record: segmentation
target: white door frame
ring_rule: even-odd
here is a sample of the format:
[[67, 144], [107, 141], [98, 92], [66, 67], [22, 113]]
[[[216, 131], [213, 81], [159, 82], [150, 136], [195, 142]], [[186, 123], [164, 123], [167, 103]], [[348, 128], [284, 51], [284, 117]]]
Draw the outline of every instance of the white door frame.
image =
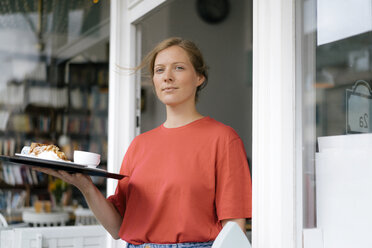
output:
[[301, 181], [302, 173], [301, 166], [296, 167], [296, 119], [295, 112], [296, 108], [295, 59], [295, 0], [253, 0], [253, 108], [253, 139], [252, 150], [253, 178], [253, 201], [252, 242], [254, 248], [289, 248], [302, 247], [302, 214], [301, 210], [302, 200], [300, 192], [302, 188]]
[[[119, 172], [122, 160], [127, 149], [130, 143], [137, 134], [137, 119], [139, 104], [139, 85], [138, 76], [134, 75], [130, 69], [136, 67], [138, 52], [140, 47], [141, 41], [137, 38], [140, 34], [135, 25], [146, 15], [157, 8], [168, 0], [111, 0], [110, 21], [110, 51], [109, 74], [109, 105], [108, 128], [108, 170], [112, 172]], [[117, 184], [117, 180], [107, 179], [107, 195], [113, 195]], [[119, 241], [115, 242], [110, 238], [106, 247], [123, 247], [123, 242]]]

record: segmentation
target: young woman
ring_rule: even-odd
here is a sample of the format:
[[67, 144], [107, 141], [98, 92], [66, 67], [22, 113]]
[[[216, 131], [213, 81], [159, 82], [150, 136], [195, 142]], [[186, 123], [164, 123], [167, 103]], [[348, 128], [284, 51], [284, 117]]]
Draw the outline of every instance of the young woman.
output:
[[119, 181], [115, 194], [105, 199], [89, 178], [81, 174], [69, 174], [63, 171], [38, 169], [60, 178], [76, 186], [83, 194], [89, 206], [101, 223], [114, 238], [121, 238], [128, 242], [128, 247], [147, 247], [160, 248], [183, 247], [188, 248], [211, 247], [214, 240], [227, 221], [235, 221], [245, 231], [245, 219], [251, 217], [251, 180], [246, 155], [242, 141], [233, 129], [211, 118], [201, 115], [196, 108], [197, 93], [206, 85], [208, 77], [207, 69], [200, 51], [193, 42], [179, 38], [170, 38], [159, 43], [148, 55], [139, 68], [148, 64], [157, 96], [166, 108], [166, 120], [162, 125], [148, 132], [138, 135], [132, 142], [122, 162], [121, 173], [130, 176]]

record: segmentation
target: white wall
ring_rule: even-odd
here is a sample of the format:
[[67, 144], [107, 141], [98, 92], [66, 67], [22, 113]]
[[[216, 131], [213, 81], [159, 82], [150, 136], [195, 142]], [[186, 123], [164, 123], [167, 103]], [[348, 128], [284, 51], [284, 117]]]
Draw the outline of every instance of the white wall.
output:
[[[170, 36], [178, 36], [193, 40], [201, 49], [209, 68], [209, 83], [206, 88], [201, 91], [198, 108], [203, 115], [207, 115], [232, 127], [239, 133], [245, 144], [247, 155], [251, 158], [251, 145], [252, 141], [251, 128], [252, 119], [251, 108], [252, 101], [251, 97], [252, 87], [249, 77], [252, 65], [250, 61], [252, 43], [251, 14], [251, 2], [242, 0], [230, 0], [230, 13], [227, 19], [222, 23], [215, 25], [208, 24], [199, 18], [196, 11], [195, 1], [187, 1], [175, 0], [158, 12], [142, 21], [143, 49], [144, 54], [148, 51], [159, 41]], [[153, 94], [150, 83], [143, 84], [147, 91], [147, 109], [142, 114], [141, 131], [146, 131], [160, 125], [165, 119], [165, 111], [162, 104], [158, 102]]]

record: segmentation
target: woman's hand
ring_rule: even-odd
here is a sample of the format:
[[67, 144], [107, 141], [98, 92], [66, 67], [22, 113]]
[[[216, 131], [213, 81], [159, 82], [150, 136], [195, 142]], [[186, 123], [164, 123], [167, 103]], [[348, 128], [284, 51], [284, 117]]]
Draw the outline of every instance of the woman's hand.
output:
[[74, 185], [76, 187], [84, 194], [84, 190], [87, 190], [89, 187], [94, 185], [90, 177], [86, 175], [79, 173], [75, 173], [71, 174], [65, 171], [61, 170], [55, 170], [47, 168], [37, 167], [33, 167], [34, 170], [45, 173], [50, 175], [61, 179], [67, 183]]

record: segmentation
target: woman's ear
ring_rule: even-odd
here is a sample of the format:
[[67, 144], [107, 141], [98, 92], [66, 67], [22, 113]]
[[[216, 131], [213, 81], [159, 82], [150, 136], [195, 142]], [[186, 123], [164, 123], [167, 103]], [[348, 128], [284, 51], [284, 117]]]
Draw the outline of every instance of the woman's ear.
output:
[[200, 86], [205, 80], [205, 76], [203, 75], [198, 75], [198, 79], [197, 86]]

